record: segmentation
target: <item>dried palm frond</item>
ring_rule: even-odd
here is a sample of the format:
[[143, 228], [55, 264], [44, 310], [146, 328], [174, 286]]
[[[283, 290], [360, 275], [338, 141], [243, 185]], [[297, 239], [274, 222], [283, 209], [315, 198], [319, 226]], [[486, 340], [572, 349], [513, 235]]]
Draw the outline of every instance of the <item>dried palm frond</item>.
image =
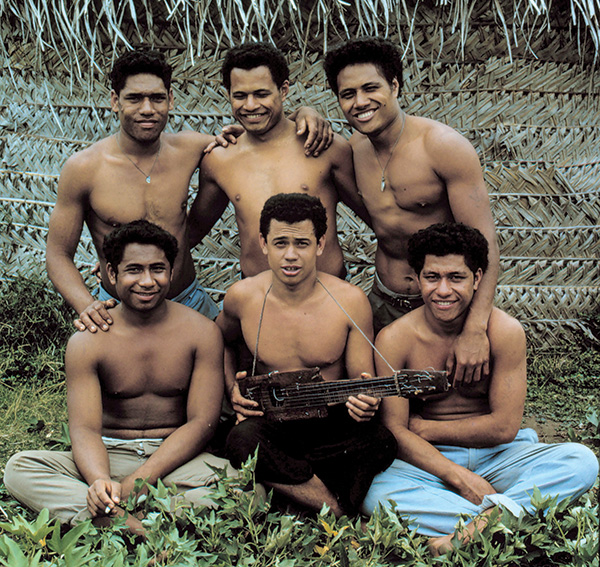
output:
[[504, 29], [507, 53], [511, 58], [513, 48], [522, 44], [533, 53], [532, 40], [556, 26], [571, 25], [581, 57], [594, 52], [594, 61], [600, 49], [600, 0], [571, 0], [567, 3], [547, 3], [543, 0], [491, 0], [485, 3], [474, 0], [436, 0], [435, 21], [421, 22], [422, 9], [418, 0], [411, 5], [405, 0], [316, 0], [310, 3], [292, 0], [107, 0], [98, 3], [85, 0], [0, 0], [0, 53], [6, 63], [16, 46], [27, 45], [35, 50], [37, 64], [50, 55], [60, 58], [64, 66], [81, 80], [85, 79], [87, 69], [100, 70], [97, 55], [111, 48], [112, 53], [141, 43], [163, 48], [185, 48], [190, 63], [211, 49], [216, 52], [244, 41], [263, 40], [305, 51], [307, 46], [326, 50], [329, 42], [358, 35], [400, 35], [399, 41], [406, 51], [415, 50], [414, 31], [417, 25], [433, 25], [438, 42], [438, 57], [451, 37], [457, 36], [456, 56], [463, 59], [475, 13], [488, 11]]

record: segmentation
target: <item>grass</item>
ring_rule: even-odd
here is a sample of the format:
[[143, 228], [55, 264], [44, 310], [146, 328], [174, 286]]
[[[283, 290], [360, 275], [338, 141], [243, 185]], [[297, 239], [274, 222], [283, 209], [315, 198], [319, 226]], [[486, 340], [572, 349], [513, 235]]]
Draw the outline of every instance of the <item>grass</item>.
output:
[[[42, 513], [38, 517], [15, 502], [0, 482], [0, 564], [12, 567], [57, 566], [143, 567], [160, 552], [165, 552], [160, 565], [201, 565], [269, 567], [406, 565], [416, 567], [439, 565], [478, 566], [542, 566], [563, 565], [598, 566], [598, 513], [597, 488], [569, 507], [563, 504], [545, 503], [537, 496], [539, 512], [516, 520], [507, 513], [499, 514], [468, 546], [436, 560], [427, 553], [427, 539], [410, 531], [404, 521], [388, 511], [372, 517], [364, 532], [358, 518], [335, 519], [326, 508], [319, 514], [302, 516], [278, 511], [268, 502], [256, 504], [251, 493], [240, 491], [231, 480], [223, 478], [214, 494], [220, 505], [219, 511], [181, 509], [176, 516], [171, 509], [168, 490], [159, 484], [141, 506], [150, 538], [144, 544], [135, 545], [121, 526], [100, 530], [87, 522], [72, 529], [60, 526]], [[0, 284], [0, 471], [11, 454], [23, 449], [67, 448], [65, 390], [62, 357], [67, 338], [73, 331], [70, 312], [42, 283], [18, 281]], [[529, 362], [529, 387], [525, 414], [556, 428], [559, 437], [585, 442], [599, 454], [598, 395], [600, 388], [600, 351], [590, 349], [564, 354], [531, 354]], [[251, 462], [245, 476], [252, 478]], [[550, 504], [547, 514], [541, 511]]]

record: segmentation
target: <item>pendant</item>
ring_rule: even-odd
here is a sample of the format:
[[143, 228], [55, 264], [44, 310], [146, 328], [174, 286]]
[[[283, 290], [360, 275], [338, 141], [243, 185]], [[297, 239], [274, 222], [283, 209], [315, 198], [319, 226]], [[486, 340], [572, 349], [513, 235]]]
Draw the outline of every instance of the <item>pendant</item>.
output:
[[149, 174], [146, 178], [146, 180], [145, 180], [147, 184], [150, 184], [151, 182], [151, 177]]
[[385, 177], [386, 176], [382, 175], [381, 182], [380, 190], [383, 192], [385, 188]]

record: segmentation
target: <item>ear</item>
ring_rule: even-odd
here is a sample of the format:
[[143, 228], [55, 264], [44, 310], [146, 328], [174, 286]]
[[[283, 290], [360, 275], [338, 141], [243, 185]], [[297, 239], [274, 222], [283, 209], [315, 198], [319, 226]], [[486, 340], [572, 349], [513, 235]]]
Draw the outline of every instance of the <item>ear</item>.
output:
[[119, 96], [116, 92], [115, 90], [111, 90], [110, 97], [111, 110], [116, 113], [120, 112], [119, 111]]
[[266, 239], [264, 237], [262, 233], [259, 236], [260, 245], [262, 250], [263, 254], [266, 255], [268, 254], [267, 245]]
[[395, 98], [398, 98], [400, 89], [399, 82], [396, 77], [392, 81], [391, 85], [393, 94], [394, 94]]
[[112, 286], [116, 285], [117, 279], [117, 273], [113, 267], [111, 263], [107, 263], [106, 267], [108, 278], [109, 281]]
[[317, 256], [321, 256], [323, 252], [326, 240], [326, 236], [324, 234], [319, 240], [317, 243], [317, 247], [316, 254]]
[[281, 95], [282, 101], [285, 101], [287, 96], [289, 93], [289, 80], [285, 80], [282, 84], [279, 90]]
[[483, 276], [483, 272], [481, 268], [478, 268], [474, 275], [474, 281], [473, 286], [475, 292], [477, 290], [481, 280]]

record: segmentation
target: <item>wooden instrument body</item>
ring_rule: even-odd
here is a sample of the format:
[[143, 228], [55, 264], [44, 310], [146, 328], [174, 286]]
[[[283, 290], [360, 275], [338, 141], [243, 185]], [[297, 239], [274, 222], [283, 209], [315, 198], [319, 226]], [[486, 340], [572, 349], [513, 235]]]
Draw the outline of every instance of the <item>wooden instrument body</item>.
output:
[[260, 408], [268, 419], [282, 421], [327, 417], [327, 406], [345, 402], [349, 396], [356, 396], [361, 393], [378, 398], [395, 396], [408, 397], [422, 397], [432, 394], [447, 391], [450, 387], [446, 371], [399, 370], [393, 376], [368, 379], [361, 379], [326, 381], [322, 377], [318, 367], [304, 370], [271, 373], [238, 379], [241, 394], [246, 398], [258, 402]]

